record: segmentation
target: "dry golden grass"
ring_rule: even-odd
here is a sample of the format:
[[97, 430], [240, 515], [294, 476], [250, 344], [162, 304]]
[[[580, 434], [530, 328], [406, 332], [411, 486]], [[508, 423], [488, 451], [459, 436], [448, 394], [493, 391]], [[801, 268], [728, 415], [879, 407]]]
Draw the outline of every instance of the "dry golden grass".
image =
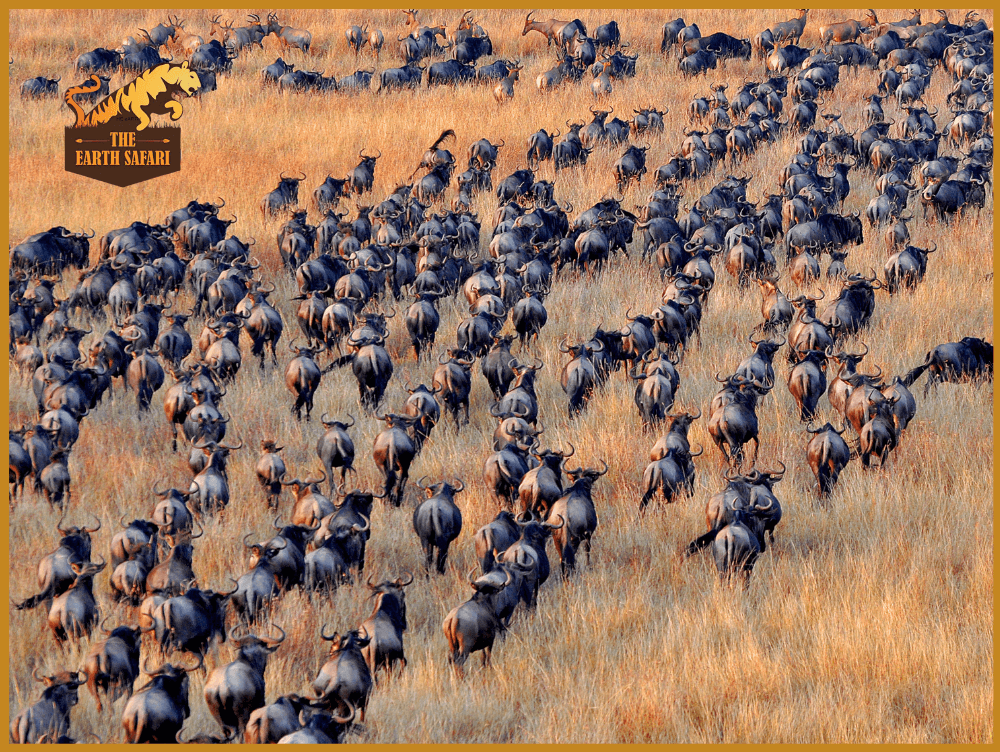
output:
[[[458, 498], [466, 521], [445, 576], [418, 580], [408, 592], [407, 671], [374, 694], [362, 740], [373, 742], [991, 742], [993, 737], [993, 570], [992, 393], [989, 387], [945, 385], [925, 399], [917, 382], [918, 413], [885, 471], [864, 472], [851, 462], [827, 506], [818, 505], [804, 454], [806, 436], [782, 379], [788, 367], [778, 360], [779, 384], [761, 406], [761, 464], [787, 463], [787, 479], [775, 489], [786, 511], [773, 548], [760, 558], [747, 591], [722, 586], [708, 556], [681, 562], [678, 550], [704, 529], [703, 502], [718, 488], [718, 456], [700, 419], [691, 440], [704, 445], [695, 497], [635, 519], [641, 476], [654, 435], [641, 433], [629, 382], [617, 374], [580, 419], [569, 423], [557, 375], [564, 361], [557, 339], [589, 335], [598, 321], [621, 322], [627, 306], [648, 311], [659, 301], [659, 277], [632, 254], [592, 281], [564, 274], [545, 303], [551, 314], [537, 353], [546, 363], [538, 390], [547, 446], [573, 441], [580, 463], [608, 462], [611, 471], [594, 487], [599, 520], [592, 564], [571, 581], [549, 580], [532, 615], [520, 611], [489, 672], [474, 657], [464, 680], [454, 678], [447, 664], [441, 619], [470, 594], [464, 575], [474, 564], [471, 534], [495, 514], [480, 477], [493, 427], [488, 391], [476, 365], [471, 425], [459, 432], [443, 421], [414, 465], [412, 478], [460, 476], [469, 486]], [[373, 202], [411, 172], [422, 150], [447, 126], [456, 129], [459, 161], [473, 139], [507, 140], [494, 179], [523, 166], [526, 136], [583, 117], [592, 101], [587, 83], [540, 96], [533, 79], [553, 63], [540, 35], [519, 36], [523, 15], [510, 11], [476, 12], [501, 54], [526, 64], [512, 105], [498, 109], [488, 87], [323, 97], [261, 91], [257, 72], [276, 57], [273, 42], [239, 60], [216, 94], [185, 104], [182, 172], [121, 190], [62, 172], [62, 129], [70, 120], [61, 100], [21, 101], [20, 81], [44, 73], [72, 83], [75, 56], [158, 22], [152, 13], [122, 11], [23, 11], [10, 15], [10, 240], [56, 225], [110, 230], [138, 218], [156, 221], [192, 198], [225, 197], [241, 238], [253, 236], [285, 321], [281, 369], [296, 326], [293, 282], [282, 271], [274, 240], [279, 224], [260, 222], [259, 202], [283, 170], [305, 170], [304, 198], [327, 172], [344, 174], [361, 148], [381, 149]], [[914, 295], [878, 295], [868, 361], [895, 375], [915, 366], [935, 343], [991, 334], [992, 206], [949, 227], [913, 223], [915, 244], [939, 243], [926, 279]], [[247, 443], [231, 462], [232, 506], [196, 545], [195, 567], [203, 586], [221, 588], [247, 568], [239, 539], [248, 531], [267, 536], [271, 522], [252, 471], [260, 438], [277, 438], [293, 475], [315, 469], [319, 423], [295, 423], [280, 371], [247, 361], [224, 401], [234, 435]], [[151, 413], [138, 422], [133, 395], [117, 392], [87, 419], [70, 463], [75, 488], [71, 520], [93, 511], [105, 522], [93, 545], [104, 556], [119, 517], [149, 515], [154, 481], [187, 484], [186, 455], [171, 453], [159, 392]], [[678, 148], [688, 100], [706, 93], [712, 78], [683, 79], [658, 51], [661, 23], [679, 14], [702, 29], [748, 35], [786, 16], [786, 11], [633, 11], [614, 13], [640, 59], [637, 78], [617, 84], [610, 100], [617, 113], [648, 105], [669, 106], [665, 135], [650, 142], [650, 173]], [[298, 592], [284, 596], [273, 616], [290, 634], [267, 670], [268, 699], [307, 688], [325, 658], [319, 628], [352, 629], [368, 615], [367, 590], [360, 585], [310, 603]], [[716, 386], [712, 374], [734, 368], [748, 351], [745, 337], [760, 315], [756, 291], [743, 297], [722, 269], [703, 321], [703, 343], [684, 359], [678, 405], [706, 408]], [[45, 625], [45, 613], [10, 611], [10, 714], [35, 701], [31, 669], [79, 668], [90, 642], [58, 651]], [[399, 11], [283, 11], [284, 22], [313, 30], [316, 58], [308, 65], [340, 77], [371, 62], [368, 52], [358, 67], [347, 54], [342, 29], [365, 18], [386, 32], [383, 66], [397, 65], [393, 36], [401, 29]], [[34, 591], [36, 559], [54, 544], [56, 515], [31, 493], [10, 517], [10, 592], [17, 598]], [[410, 523], [417, 490], [411, 486], [403, 509], [375, 508], [368, 562], [376, 576], [420, 570], [419, 548]], [[353, 375], [345, 368], [324, 377], [314, 412], [353, 413], [361, 486], [379, 483], [370, 448], [381, 424], [360, 412]], [[580, 210], [613, 189], [611, 166], [620, 152], [595, 151], [586, 169], [560, 174], [555, 195]], [[415, 363], [398, 317], [389, 340], [396, 371], [384, 405], [399, 409], [405, 378], [429, 383], [433, 366]], [[753, 174], [752, 197], [771, 190], [799, 139], [786, 136], [739, 167]], [[829, 100], [851, 130], [859, 125], [859, 98], [877, 84], [875, 72], [847, 73]], [[93, 731], [108, 741], [119, 741], [122, 700], [101, 716], [88, 694], [73, 712], [73, 735]], [[35, 405], [28, 383], [9, 371], [11, 426], [30, 420]], [[883, 237], [866, 229], [866, 243], [850, 252], [851, 270], [882, 269]], [[194, 676], [187, 734], [218, 730], [202, 699], [203, 677]], [[438, 347], [452, 344], [465, 305], [445, 300]], [[863, 209], [874, 193], [870, 175], [854, 172], [847, 210]], [[109, 600], [106, 573], [95, 587], [103, 611], [124, 622], [136, 617]], [[734, 86], [760, 68], [736, 61], [714, 75]], [[685, 185], [691, 202], [727, 173], [720, 165], [708, 178]], [[814, 44], [817, 25], [848, 11], [815, 11], [802, 43]], [[483, 195], [477, 203], [487, 239], [497, 198]], [[949, 84], [939, 72], [926, 99], [942, 108]], [[606, 11], [577, 12], [590, 28], [607, 19]], [[189, 26], [207, 32], [207, 13], [188, 12]], [[208, 657], [210, 668], [231, 658], [228, 644]], [[625, 206], [642, 202], [650, 186], [627, 193]], [[422, 14], [451, 23], [459, 10]], [[552, 179], [550, 162], [538, 174]]]

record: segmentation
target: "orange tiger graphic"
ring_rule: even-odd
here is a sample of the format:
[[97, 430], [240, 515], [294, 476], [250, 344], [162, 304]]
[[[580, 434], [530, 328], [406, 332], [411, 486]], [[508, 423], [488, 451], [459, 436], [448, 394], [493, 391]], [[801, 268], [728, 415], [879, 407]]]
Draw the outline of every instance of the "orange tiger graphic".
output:
[[188, 61], [178, 65], [165, 63], [143, 73], [130, 83], [111, 93], [92, 110], [85, 114], [83, 108], [73, 99], [76, 94], [97, 92], [101, 84], [98, 75], [92, 75], [87, 83], [69, 88], [65, 95], [65, 102], [76, 114], [75, 128], [92, 127], [105, 124], [117, 118], [130, 114], [140, 119], [136, 131], [144, 130], [150, 123], [150, 114], [169, 114], [172, 120], [178, 120], [182, 114], [182, 104], [172, 98], [173, 94], [182, 92], [190, 96], [201, 87], [201, 82], [196, 72], [189, 69]]

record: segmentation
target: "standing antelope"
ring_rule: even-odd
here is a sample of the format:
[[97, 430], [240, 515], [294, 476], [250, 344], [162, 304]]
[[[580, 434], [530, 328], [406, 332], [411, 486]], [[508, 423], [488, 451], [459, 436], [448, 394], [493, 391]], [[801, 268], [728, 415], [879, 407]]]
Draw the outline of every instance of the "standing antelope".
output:
[[276, 14], [272, 12], [268, 15], [267, 34], [274, 34], [279, 43], [282, 52], [287, 52], [288, 48], [293, 47], [301, 49], [305, 55], [309, 55], [313, 35], [307, 30], [294, 28], [290, 26], [283, 26], [279, 21]]
[[523, 69], [519, 63], [515, 63], [515, 66], [510, 69], [506, 77], [502, 78], [494, 89], [494, 96], [498, 104], [502, 104], [506, 101], [512, 100], [514, 93], [514, 81], [519, 80], [519, 72]]
[[775, 24], [771, 29], [773, 40], [776, 46], [781, 42], [788, 42], [797, 45], [804, 31], [807, 19], [808, 9], [798, 9], [799, 17]]

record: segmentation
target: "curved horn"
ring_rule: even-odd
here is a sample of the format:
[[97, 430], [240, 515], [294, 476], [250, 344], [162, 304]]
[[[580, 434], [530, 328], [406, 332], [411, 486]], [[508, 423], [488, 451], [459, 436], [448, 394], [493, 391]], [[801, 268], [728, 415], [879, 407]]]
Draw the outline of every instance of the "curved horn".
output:
[[565, 526], [566, 522], [564, 517], [561, 515], [556, 515], [562, 522], [558, 525], [547, 522], [542, 523], [542, 526], [553, 530], [560, 529]]

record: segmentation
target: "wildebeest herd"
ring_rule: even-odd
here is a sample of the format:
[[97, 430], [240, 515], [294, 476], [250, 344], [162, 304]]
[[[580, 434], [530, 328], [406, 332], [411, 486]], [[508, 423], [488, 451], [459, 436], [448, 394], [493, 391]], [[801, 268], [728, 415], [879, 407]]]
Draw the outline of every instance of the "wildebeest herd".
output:
[[[441, 649], [458, 674], [474, 651], [488, 666], [493, 648], [550, 590], [549, 538], [565, 581], [583, 577], [600, 550], [600, 497], [607, 460], [571, 461], [578, 449], [546, 442], [544, 420], [565, 422], [574, 441], [587, 408], [623, 379], [634, 392], [633, 435], [652, 439], [648, 466], [634, 468], [636, 525], [663, 503], [696, 496], [720, 470], [722, 487], [705, 496], [706, 530], [691, 530], [682, 558], [709, 547], [721, 578], [747, 582], [783, 516], [779, 485], [792, 463], [810, 467], [820, 503], [828, 503], [846, 466], [891, 468], [921, 404], [909, 388], [926, 373], [923, 398], [939, 383], [992, 381], [993, 347], [980, 330], [941, 345], [928, 341], [926, 359], [893, 376], [861, 365], [879, 342], [868, 337], [881, 298], [910, 293], [941, 271], [936, 242], [923, 249], [910, 243], [915, 227], [948, 228], [992, 204], [992, 31], [971, 12], [955, 24], [944, 10], [885, 23], [874, 13], [811, 30], [819, 46], [799, 47], [810, 19], [805, 11], [748, 39], [701, 31], [681, 18], [664, 23], [660, 51], [682, 76], [714, 76], [705, 96], [666, 104], [689, 117], [683, 134], [665, 133], [663, 107], [616, 114], [607, 97], [644, 62], [614, 20], [589, 31], [582, 21], [524, 19], [523, 36], [539, 31], [556, 51], [557, 67], [537, 76], [539, 92], [592, 78], [590, 115], [539, 128], [524, 145], [471, 133], [463, 163], [455, 128], [437, 129], [412, 147], [410, 163], [388, 165], [375, 142], [341, 178], [286, 171], [258, 191], [260, 219], [277, 230], [275, 241], [244, 238], [224, 199], [179, 201], [103, 234], [54, 226], [10, 244], [10, 358], [38, 414], [10, 428], [10, 508], [13, 527], [23, 505], [48, 503], [60, 538], [39, 564], [37, 593], [14, 593], [14, 623], [41, 605], [58, 646], [90, 641], [84, 662], [41, 675], [42, 645], [33, 677], [45, 687], [35, 704], [24, 702], [9, 729], [13, 742], [69, 741], [80, 687], [86, 685], [101, 712], [119, 700], [121, 738], [129, 742], [335, 743], [364, 725], [369, 698], [408, 667], [406, 588], [432, 587], [464, 529], [462, 493], [475, 483], [495, 505], [496, 517], [472, 534], [478, 569], [467, 574], [473, 595], [444, 616]], [[146, 479], [155, 498], [142, 517], [99, 520], [80, 501], [95, 467], [71, 476], [69, 460], [90, 416], [134, 391], [136, 420], [156, 423], [155, 441], [185, 455], [191, 479], [161, 490], [156, 472]], [[271, 14], [242, 28], [214, 17], [204, 38], [173, 16], [116, 49], [94, 49], [75, 62], [81, 74], [140, 71], [169, 57], [189, 59], [209, 91], [224, 85], [234, 58], [270, 37], [306, 60], [315, 39]], [[522, 61], [503, 57], [470, 11], [453, 26], [423, 26], [417, 10], [407, 10], [404, 35], [396, 34], [404, 67], [381, 71], [378, 89], [488, 83], [501, 107], [514, 98]], [[292, 590], [320, 602], [364, 579], [373, 597], [368, 619], [313, 635], [331, 646], [307, 693], [268, 694], [263, 674], [294, 626], [274, 624], [270, 611]], [[266, 435], [256, 461], [257, 499], [231, 494], [230, 457], [250, 449], [224, 403], [230, 387], [256, 377], [284, 381], [295, 420], [305, 425], [318, 470], [292, 466], [280, 453], [300, 436]], [[552, 291], [586, 287], [632, 255], [658, 274], [662, 300], [651, 310], [627, 310], [578, 341], [553, 331]], [[739, 334], [751, 349], [741, 364], [717, 362], [700, 341], [716, 286], [732, 284], [743, 295], [759, 285], [762, 305]], [[470, 443], [470, 396], [477, 385], [490, 393], [495, 426], [480, 479], [428, 473], [444, 432]], [[196, 541], [251, 506], [265, 506], [274, 532], [229, 531], [250, 565], [213, 590], [198, 573], [209, 552]], [[373, 579], [365, 549], [380, 533], [375, 500], [386, 509], [412, 507], [412, 543], [425, 569]], [[787, 363], [787, 384], [801, 425], [799, 455], [757, 463], [776, 380], [776, 356]], [[320, 93], [369, 89], [376, 70], [361, 69], [341, 81], [278, 59], [261, 72], [261, 86]], [[622, 150], [608, 177], [617, 190], [579, 209], [556, 197], [563, 175], [575, 176], [594, 152]], [[864, 67], [878, 75], [858, 122], [825, 106], [823, 98]], [[719, 389], [708, 404], [681, 408], [680, 388], [693, 358], [711, 363]], [[775, 169], [775, 194], [738, 167], [760, 148], [785, 143], [794, 155]], [[357, 411], [333, 416], [322, 409], [324, 384], [349, 367], [358, 388]], [[190, 673], [204, 675], [204, 700], [219, 735], [190, 734]], [[383, 55], [384, 33], [363, 23], [345, 29], [347, 55]], [[888, 258], [881, 270], [852, 268], [850, 251], [883, 236]], [[544, 415], [536, 388], [557, 380], [566, 398], [559, 415]], [[871, 183], [877, 194], [864, 211], [844, 212], [852, 187]], [[41, 76], [22, 83], [25, 98], [58, 94], [59, 80]], [[726, 59], [752, 60], [756, 78], [727, 79]], [[446, 305], [468, 311], [454, 335], [439, 330]], [[380, 425], [370, 451], [355, 455], [361, 421]], [[651, 174], [653, 191], [631, 212], [624, 196]], [[500, 203], [485, 233], [475, 204], [492, 193]], [[524, 149], [516, 170], [494, 178], [500, 153]], [[692, 448], [688, 430], [700, 419], [716, 449]], [[660, 167], [646, 166], [652, 139], [673, 144]], [[382, 170], [399, 176], [394, 189], [380, 200], [372, 192]], [[924, 102], [933, 77], [950, 82], [944, 102]], [[432, 361], [429, 383], [411, 384], [408, 366]], [[540, 338], [557, 343], [563, 362], [542, 361]], [[365, 464], [381, 474], [379, 488], [365, 488], [357, 470]], [[117, 524], [106, 551], [92, 550], [92, 536]], [[413, 354], [390, 347], [391, 328], [405, 332]], [[392, 380], [406, 383], [403, 402], [389, 403]], [[217, 661], [219, 642], [235, 645], [232, 663]], [[837, 418], [819, 424], [823, 396]], [[690, 186], [706, 176], [715, 180], [700, 196]], [[291, 308], [274, 293], [296, 286]], [[319, 183], [309, 198], [298, 191], [309, 179]]]

